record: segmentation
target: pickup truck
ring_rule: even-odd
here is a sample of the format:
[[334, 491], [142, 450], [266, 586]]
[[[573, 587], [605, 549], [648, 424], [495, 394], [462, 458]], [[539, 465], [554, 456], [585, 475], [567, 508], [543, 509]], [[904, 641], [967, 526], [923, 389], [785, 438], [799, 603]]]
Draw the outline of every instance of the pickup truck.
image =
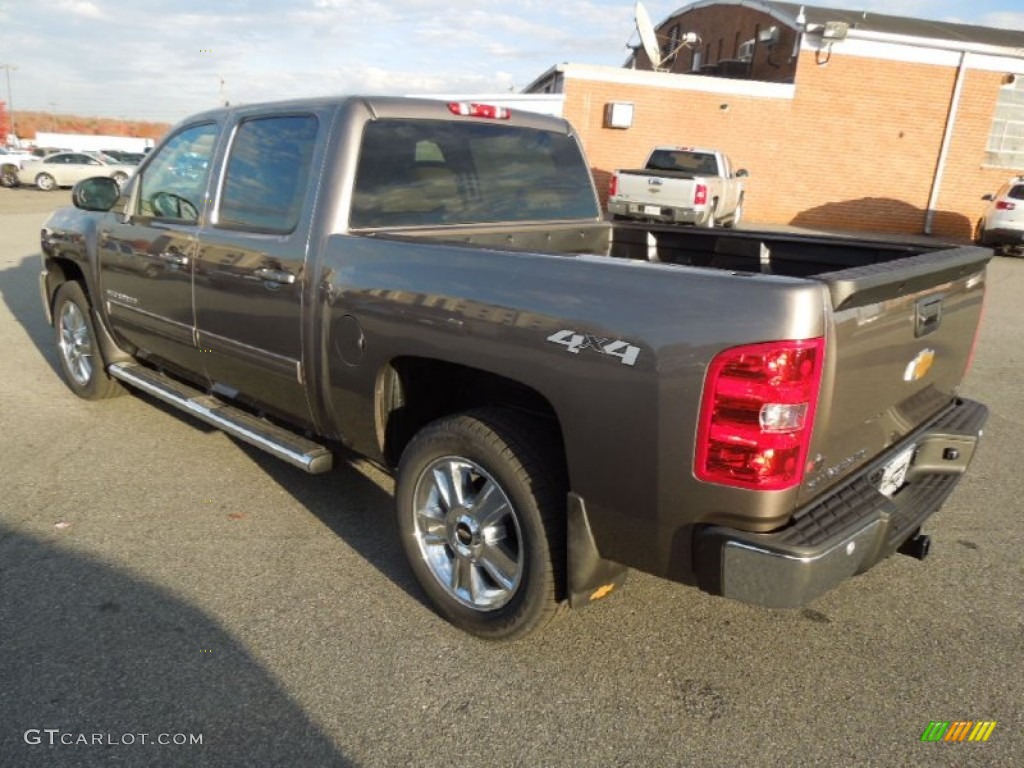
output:
[[644, 168], [615, 171], [609, 181], [608, 211], [613, 219], [636, 219], [644, 221], [694, 224], [701, 227], [712, 228], [720, 224], [731, 228], [741, 221], [744, 201], [744, 178], [749, 175], [745, 169], [733, 170], [734, 166], [726, 155], [714, 149], [662, 146], [653, 150]]
[[40, 290], [67, 385], [90, 400], [138, 389], [312, 474], [355, 452], [394, 472], [398, 530], [410, 568], [439, 614], [471, 634], [490, 639], [518, 638], [542, 627], [565, 607], [587, 605], [618, 588], [630, 566], [737, 600], [770, 607], [798, 607], [897, 551], [923, 558], [930, 542], [920, 528], [954, 489], [975, 452], [987, 409], [958, 395], [980, 323], [989, 249], [608, 222], [604, 217], [578, 138], [566, 121], [484, 104], [389, 98], [351, 97], [232, 107], [199, 114], [174, 128], [122, 189], [105, 177], [82, 181], [42, 228]]

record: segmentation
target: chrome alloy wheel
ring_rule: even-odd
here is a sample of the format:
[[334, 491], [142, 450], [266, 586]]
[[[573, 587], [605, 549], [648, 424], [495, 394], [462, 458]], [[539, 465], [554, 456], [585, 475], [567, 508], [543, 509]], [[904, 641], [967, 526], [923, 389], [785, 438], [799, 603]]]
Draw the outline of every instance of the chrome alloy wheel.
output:
[[84, 315], [75, 303], [68, 301], [63, 304], [59, 319], [60, 340], [59, 345], [67, 369], [75, 382], [81, 386], [88, 385], [93, 376], [92, 341], [89, 328]]
[[524, 551], [519, 522], [513, 505], [497, 481], [476, 463], [461, 457], [447, 456], [431, 462], [419, 477], [414, 492], [414, 534], [420, 552], [432, 575], [449, 594], [462, 604], [476, 610], [488, 611], [500, 608], [513, 598], [522, 579], [524, 568]]

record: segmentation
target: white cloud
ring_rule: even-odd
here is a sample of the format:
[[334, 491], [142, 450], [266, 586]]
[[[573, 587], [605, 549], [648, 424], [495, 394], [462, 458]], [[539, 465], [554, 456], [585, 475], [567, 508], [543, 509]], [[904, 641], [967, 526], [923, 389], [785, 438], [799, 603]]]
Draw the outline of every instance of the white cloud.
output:
[[97, 5], [89, 0], [62, 0], [59, 5], [59, 10], [75, 15], [90, 18], [99, 18], [103, 15]]
[[980, 23], [985, 26], [1004, 29], [1020, 30], [1024, 31], [1024, 12], [1014, 11], [997, 12], [989, 13], [982, 16]]

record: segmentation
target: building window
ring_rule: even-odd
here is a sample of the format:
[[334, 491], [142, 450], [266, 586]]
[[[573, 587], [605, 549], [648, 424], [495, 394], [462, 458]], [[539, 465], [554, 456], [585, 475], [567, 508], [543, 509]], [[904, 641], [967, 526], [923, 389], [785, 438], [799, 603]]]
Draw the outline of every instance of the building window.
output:
[[986, 165], [1018, 169], [1024, 169], [1024, 76], [1018, 74], [1000, 88], [990, 133], [985, 161]]
[[699, 50], [694, 50], [692, 53], [691, 72], [699, 71], [702, 63], [702, 52]]

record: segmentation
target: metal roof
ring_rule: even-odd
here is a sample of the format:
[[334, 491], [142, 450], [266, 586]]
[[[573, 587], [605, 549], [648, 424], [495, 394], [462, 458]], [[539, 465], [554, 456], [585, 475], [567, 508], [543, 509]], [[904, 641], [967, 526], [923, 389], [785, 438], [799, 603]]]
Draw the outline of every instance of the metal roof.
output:
[[762, 6], [790, 17], [794, 24], [802, 6], [807, 24], [823, 24], [829, 21], [846, 22], [852, 30], [975, 45], [993, 46], [1020, 50], [1020, 55], [1024, 56], [1024, 30], [1012, 30], [924, 19], [888, 15], [865, 11], [821, 7], [769, 0], [748, 1], [743, 4], [754, 7]]

